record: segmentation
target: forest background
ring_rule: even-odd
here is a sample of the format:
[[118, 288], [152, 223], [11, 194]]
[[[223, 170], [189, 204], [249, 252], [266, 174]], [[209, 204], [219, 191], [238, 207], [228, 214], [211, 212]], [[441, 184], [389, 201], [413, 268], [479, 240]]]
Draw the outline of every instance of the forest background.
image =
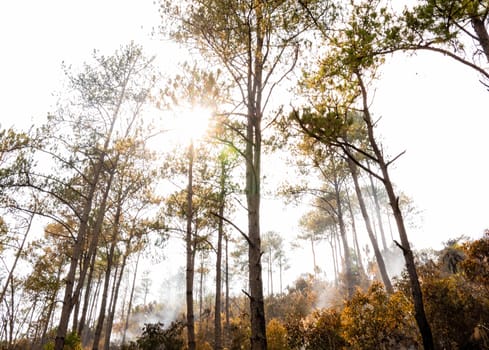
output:
[[[487, 225], [486, 215], [488, 206], [489, 187], [485, 178], [488, 170], [485, 148], [485, 139], [489, 124], [484, 114], [486, 88], [478, 82], [478, 76], [469, 70], [440, 56], [425, 53], [412, 56], [397, 54], [388, 58], [377, 86], [371, 110], [381, 118], [378, 126], [383, 142], [392, 154], [408, 151], [397, 161], [391, 175], [399, 188], [412, 199], [420, 214], [410, 231], [410, 238], [416, 248], [441, 248], [448, 239], [464, 235], [474, 238], [479, 237]], [[63, 77], [61, 62], [76, 66], [84, 62], [94, 48], [106, 54], [110, 54], [121, 45], [130, 41], [141, 43], [148, 54], [157, 56], [157, 62], [166, 70], [182, 57], [168, 52], [182, 52], [173, 44], [162, 41], [151, 34], [161, 20], [152, 2], [85, 2], [82, 6], [53, 1], [48, 5], [35, 2], [18, 2], [2, 9], [1, 29], [5, 52], [11, 53], [0, 58], [1, 96], [8, 97], [3, 99], [1, 126], [22, 129], [38, 123], [55, 104], [54, 92], [58, 91]], [[275, 230], [292, 240], [300, 230], [297, 222], [306, 209], [282, 205], [281, 200], [270, 199], [264, 201], [263, 232]], [[307, 246], [293, 252], [298, 263], [292, 262], [286, 284], [290, 283], [301, 273], [313, 270]], [[264, 172], [274, 179], [275, 164], [269, 167], [264, 159]], [[162, 267], [175, 260], [170, 248]], [[156, 283], [153, 288], [161, 287]]]

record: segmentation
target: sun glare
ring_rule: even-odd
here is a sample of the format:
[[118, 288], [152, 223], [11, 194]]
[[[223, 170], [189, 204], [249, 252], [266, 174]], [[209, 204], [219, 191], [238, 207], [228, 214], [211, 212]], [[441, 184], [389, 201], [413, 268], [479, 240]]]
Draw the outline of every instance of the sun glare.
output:
[[211, 109], [199, 106], [195, 106], [192, 108], [186, 109], [176, 112], [174, 116], [175, 129], [178, 133], [178, 139], [186, 144], [193, 142], [198, 142], [204, 138], [209, 130], [209, 125], [212, 113]]

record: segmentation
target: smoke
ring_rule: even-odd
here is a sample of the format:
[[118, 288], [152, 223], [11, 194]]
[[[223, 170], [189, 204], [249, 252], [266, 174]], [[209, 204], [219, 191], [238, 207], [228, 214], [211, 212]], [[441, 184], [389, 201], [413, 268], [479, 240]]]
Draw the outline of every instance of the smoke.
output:
[[318, 309], [331, 308], [335, 308], [342, 304], [342, 296], [341, 296], [338, 288], [334, 286], [331, 282], [325, 281], [318, 281], [314, 283], [313, 290], [317, 297], [314, 307]]
[[[126, 334], [126, 342], [134, 341], [141, 336], [143, 328], [145, 324], [163, 323], [165, 327], [169, 326], [172, 322], [183, 318], [185, 311], [185, 276], [183, 268], [176, 269], [173, 274], [167, 273], [166, 279], [162, 271], [169, 270], [159, 266], [155, 266], [150, 276], [153, 281], [164, 280], [158, 285], [153, 282], [152, 287], [147, 299], [151, 301], [142, 304], [142, 297], [136, 298], [136, 303], [139, 299], [140, 304], [133, 307], [129, 321], [129, 325]], [[114, 334], [114, 338], [118, 341], [122, 341], [122, 335]]]
[[396, 246], [392, 245], [389, 249], [382, 251], [382, 254], [389, 278], [392, 280], [394, 277], [398, 277], [405, 268], [405, 261], [402, 253], [400, 249]]

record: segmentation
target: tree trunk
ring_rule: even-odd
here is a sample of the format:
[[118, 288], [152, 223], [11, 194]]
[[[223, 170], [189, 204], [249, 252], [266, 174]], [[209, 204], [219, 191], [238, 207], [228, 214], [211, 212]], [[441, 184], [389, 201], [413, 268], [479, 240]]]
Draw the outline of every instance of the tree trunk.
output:
[[[100, 273], [97, 278], [96, 286], [91, 296], [91, 299], [88, 314], [86, 321], [87, 325], [95, 326], [95, 313], [98, 307], [98, 302], [100, 298], [99, 296], [100, 292], [100, 288], [102, 284], [102, 273]], [[81, 336], [82, 340], [82, 344], [87, 345], [90, 340], [90, 333], [85, 326]]]
[[253, 8], [256, 22], [255, 33], [248, 36], [248, 68], [247, 77], [248, 81], [247, 94], [247, 122], [245, 159], [246, 163], [246, 189], [248, 220], [249, 257], [249, 272], [251, 337], [250, 338], [251, 350], [266, 350], [267, 346], [262, 274], [261, 252], [260, 213], [261, 181], [261, 157], [262, 135], [261, 125], [262, 117], [262, 95], [263, 83], [262, 79], [264, 62], [263, 61], [264, 33], [266, 32], [263, 13], [264, 2], [255, 0]]
[[137, 257], [133, 278], [131, 290], [128, 305], [127, 316], [126, 316], [124, 328], [122, 340], [122, 344], [124, 345], [126, 341], [126, 337], [127, 331], [129, 324], [129, 320], [131, 312], [132, 307], [132, 303], [134, 295], [137, 273], [139, 262], [141, 251], [139, 251]]
[[354, 282], [350, 250], [347, 238], [346, 227], [344, 222], [344, 218], [343, 213], [342, 204], [340, 196], [340, 191], [339, 182], [335, 178], [334, 184], [336, 204], [337, 204], [337, 212], [338, 222], [340, 230], [340, 235], [342, 240], [344, 253], [345, 269], [345, 273], [347, 294], [348, 298], [352, 298], [354, 291]]
[[388, 245], [387, 245], [385, 233], [382, 221], [382, 217], [380, 207], [380, 205], [376, 189], [373, 181], [373, 177], [371, 173], [369, 173], [370, 187], [371, 185], [372, 195], [374, 200], [375, 210], [377, 217], [377, 218], [379, 229], [381, 236], [382, 243], [384, 250], [388, 250]]
[[77, 331], [79, 335], [82, 335], [86, 322], [87, 315], [88, 309], [90, 303], [91, 289], [95, 267], [96, 254], [92, 254], [89, 265], [89, 269], [87, 277], [87, 281], [85, 290], [83, 306], [81, 315]]
[[116, 288], [119, 278], [118, 279], [119, 271], [120, 267], [117, 262], [114, 262], [115, 266], [115, 270], [114, 270], [112, 279], [113, 279], [112, 283], [112, 287], [109, 287], [110, 292], [110, 296], [107, 308], [105, 309], [107, 310], [105, 319], [103, 327], [106, 330], [102, 332], [103, 336], [103, 344], [102, 348], [104, 349], [109, 347], [113, 320], [113, 316], [111, 319], [111, 313], [116, 304], [116, 300], [115, 296], [116, 292]]
[[271, 246], [270, 244], [269, 251], [269, 272], [270, 290], [270, 294], [272, 297], [274, 293], [273, 288], [273, 267], [272, 250]]
[[[49, 301], [49, 304], [46, 317], [46, 322], [43, 328], [41, 339], [40, 343], [43, 347], [46, 340], [47, 332], [48, 332], [50, 323], [53, 313], [56, 302], [57, 291], [55, 292], [54, 292]], [[61, 262], [58, 268], [56, 281], [59, 283], [60, 281], [62, 266]]]
[[374, 136], [373, 125], [368, 106], [367, 92], [361, 76], [358, 72], [357, 75], [362, 95], [365, 122], [366, 122], [369, 141], [376, 157], [382, 174], [382, 179], [391, 205], [398, 229], [401, 242], [399, 246], [403, 253], [410, 282], [414, 305], [415, 313], [415, 318], [422, 337], [424, 348], [426, 350], [433, 350], [434, 346], [431, 328], [426, 317], [421, 289], [412, 251], [410, 245], [404, 223], [403, 217], [399, 205], [399, 199], [396, 195], [391, 181], [389, 176], [388, 165], [383, 156], [382, 152], [378, 146]]
[[358, 180], [358, 176], [357, 167], [353, 161], [348, 158], [347, 160], [350, 171], [352, 176], [357, 197], [365, 224], [367, 232], [371, 242], [374, 252], [379, 270], [382, 279], [387, 292], [387, 293], [392, 294], [394, 291], [385, 266], [384, 260], [381, 253], [376, 239], [373, 232], [363, 196]]
[[73, 297], [73, 292], [76, 275], [76, 270], [80, 256], [81, 256], [85, 241], [87, 232], [89, 215], [92, 208], [92, 203], [94, 196], [97, 183], [101, 172], [102, 164], [102, 158], [96, 166], [94, 177], [92, 179], [87, 197], [80, 220], [80, 224], [78, 232], [72, 252], [70, 260], [70, 265], [68, 273], [65, 279], [66, 284], [61, 313], [55, 341], [55, 350], [63, 350], [70, 316], [74, 304]]
[[218, 230], [218, 236], [216, 256], [216, 281], [215, 304], [214, 334], [214, 350], [222, 350], [222, 338], [221, 315], [221, 300], [222, 290], [221, 292], [222, 280], [221, 276], [222, 274], [222, 240], [224, 233], [224, 223], [223, 219], [224, 214], [225, 182], [225, 165], [222, 161], [221, 168], [219, 205]]
[[193, 143], [191, 143], [188, 152], [189, 161], [188, 176], [187, 199], [187, 217], [186, 240], [186, 298], [187, 316], [186, 314], [187, 322], [187, 341], [189, 350], [196, 350], [194, 318], [193, 297], [194, 267], [195, 255], [194, 242], [192, 230], [193, 210], [193, 168], [194, 150]]
[[311, 250], [313, 262], [313, 269], [314, 277], [317, 278], [317, 274], [318, 268], [316, 260], [316, 257], [314, 243], [314, 237], [312, 233], [311, 237], [310, 242], [311, 240]]
[[202, 318], [203, 310], [203, 298], [204, 290], [203, 292], [204, 278], [204, 258], [202, 252], [200, 255], [200, 269], [199, 274], [200, 272], [199, 281], [199, 320], [203, 319]]
[[107, 263], [105, 274], [105, 277], [103, 289], [99, 314], [95, 330], [94, 335], [92, 350], [98, 350], [104, 323], [105, 319], [107, 304], [108, 294], [111, 276], [112, 264], [112, 259], [114, 254], [115, 244], [111, 244], [110, 250], [108, 254]]
[[[103, 224], [106, 212], [107, 202], [112, 185], [115, 173], [115, 168], [117, 167], [119, 156], [117, 155], [112, 168], [109, 172], [109, 177], [105, 186], [100, 205], [98, 209], [94, 227], [89, 244], [89, 248], [86, 257], [84, 265], [80, 272], [79, 279], [73, 298], [75, 303], [79, 304], [80, 295], [89, 269], [93, 274], [93, 266], [95, 263], [99, 238], [101, 234]], [[74, 318], [73, 330], [81, 334], [85, 325], [85, 319], [77, 325], [77, 312]], [[91, 277], [89, 273], [89, 279], [87, 280], [85, 294], [86, 296], [90, 294], [91, 282], [92, 275]], [[82, 310], [82, 317], [86, 315], [86, 310]]]
[[281, 296], [283, 292], [282, 283], [282, 271], [283, 263], [281, 259], [279, 262], [279, 282], [280, 294]]
[[[65, 279], [66, 285], [61, 314], [55, 340], [55, 346], [54, 350], [63, 350], [70, 316], [76, 299], [73, 293], [76, 276], [76, 268], [82, 253], [88, 231], [88, 221], [92, 208], [95, 192], [99, 182], [107, 152], [109, 148], [116, 122], [126, 94], [126, 89], [133, 72], [135, 62], [133, 62], [126, 73], [120, 87], [120, 91], [115, 102], [115, 108], [111, 117], [110, 124], [102, 147], [99, 151], [100, 153], [94, 164], [93, 175], [88, 181], [89, 186], [86, 201], [83, 206], [80, 218], [80, 223], [73, 248], [71, 257], [69, 270]], [[138, 114], [134, 114], [134, 119]]]
[[486, 29], [484, 21], [478, 16], [472, 16], [471, 21], [471, 23], [477, 36], [479, 43], [480, 44], [488, 62], [489, 62], [489, 35]]
[[[92, 350], [98, 350], [104, 324], [107, 306], [108, 295], [110, 282], [111, 272], [113, 267], [114, 261], [114, 255], [118, 237], [119, 233], [121, 214], [121, 204], [119, 203], [117, 207], [116, 212], [114, 216], [114, 220], [112, 232], [112, 236], [110, 242], [110, 250], [107, 256], [107, 263], [105, 277], [104, 288], [102, 293], [102, 297], [99, 315], [94, 335], [93, 345]], [[116, 279], [116, 276], [113, 277]]]
[[356, 226], [356, 221], [351, 202], [351, 199], [348, 190], [346, 190], [348, 206], [352, 222], [352, 228], [353, 238], [354, 248], [356, 253], [358, 266], [362, 272], [363, 274], [366, 271], [363, 265], [363, 261], [362, 257], [358, 240], [358, 236]]
[[[337, 261], [336, 247], [335, 240], [334, 236], [331, 236], [329, 241], [332, 253], [333, 263], [334, 274], [334, 278], [335, 286], [338, 286], [339, 271]], [[331, 233], [332, 235], [334, 234], [332, 233]]]
[[20, 246], [17, 252], [12, 266], [6, 279], [6, 282], [1, 292], [0, 297], [0, 304], [2, 303], [9, 286], [9, 285], [13, 280], [13, 275], [19, 259], [23, 251], [24, 246], [31, 228], [32, 223], [34, 218], [34, 214], [31, 214], [31, 215], [28, 222], [27, 228]]
[[228, 247], [229, 243], [229, 239], [227, 235], [226, 234], [225, 241], [225, 253], [226, 257], [225, 268], [225, 276], [226, 274], [225, 281], [226, 285], [225, 290], [226, 288], [225, 295], [225, 320], [226, 328], [225, 326], [226, 334], [225, 334], [227, 337], [227, 331], [229, 330], [230, 324], [230, 304], [229, 283], [229, 251]]
[[104, 350], [109, 350], [113, 323], [118, 299], [120, 287], [123, 276], [125, 269], [128, 253], [130, 248], [128, 247], [125, 254], [124, 254], [122, 263], [120, 269], [119, 276], [116, 280], [116, 282], [114, 290], [113, 297], [109, 311], [107, 322], [105, 335]]

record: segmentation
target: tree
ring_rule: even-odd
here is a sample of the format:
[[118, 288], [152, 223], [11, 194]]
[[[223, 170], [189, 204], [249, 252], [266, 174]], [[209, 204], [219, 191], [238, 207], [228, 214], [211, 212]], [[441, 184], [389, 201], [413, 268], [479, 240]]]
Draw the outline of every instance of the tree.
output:
[[[230, 147], [225, 147], [218, 156], [218, 176], [217, 201], [218, 209], [217, 218], [218, 224], [217, 231], [216, 262], [216, 278], [215, 301], [214, 340], [214, 349], [218, 350], [222, 349], [221, 307], [222, 303], [221, 297], [222, 293], [222, 261], [223, 239], [226, 239], [226, 254], [227, 252], [227, 236], [225, 236], [224, 223], [225, 225], [224, 217], [227, 208], [231, 210], [230, 206], [227, 200], [230, 195], [233, 191], [235, 186], [231, 181], [231, 172], [236, 166], [236, 154]], [[228, 303], [229, 294], [227, 265], [227, 253], [226, 255], [226, 300]], [[226, 308], [227, 321], [229, 321], [228, 304]]]
[[[305, 232], [297, 237], [298, 238], [304, 240], [310, 241], [311, 246], [311, 250], [313, 261], [313, 270], [315, 277], [320, 270], [320, 269], [316, 262], [315, 241], [321, 240], [327, 228], [331, 223], [331, 217], [324, 214], [317, 210], [306, 213], [301, 219], [299, 224]], [[334, 222], [333, 225], [337, 225]]]
[[274, 231], [267, 231], [263, 236], [263, 249], [265, 258], [268, 263], [268, 281], [269, 287], [268, 289], [270, 297], [274, 295], [273, 288], [273, 273], [274, 265], [278, 263], [280, 271], [280, 290], [282, 290], [281, 279], [282, 281], [282, 268], [285, 262], [284, 241], [283, 237], [278, 233]]
[[[178, 211], [181, 218], [185, 218], [186, 224], [185, 233], [186, 255], [186, 291], [188, 348], [192, 350], [196, 349], [193, 302], [193, 297], [196, 249], [202, 248], [205, 239], [201, 240], [198, 236], [198, 231], [207, 225], [212, 225], [212, 219], [202, 219], [197, 211], [207, 211], [209, 215], [220, 210], [213, 211], [208, 209], [222, 204], [212, 203], [213, 189], [203, 183], [211, 177], [205, 163], [208, 159], [203, 140], [194, 140], [192, 134], [186, 149], [185, 162], [172, 161], [172, 167], [174, 171], [174, 175], [186, 173], [186, 187], [185, 210], [182, 206]], [[183, 67], [185, 71], [182, 75], [178, 75], [171, 81], [170, 88], [163, 92], [172, 99], [173, 105], [169, 108], [195, 113], [205, 107], [215, 112], [220, 98], [219, 72], [215, 73], [201, 69], [197, 66], [191, 67], [186, 63]], [[172, 206], [183, 205], [177, 197], [173, 197], [176, 201]], [[193, 115], [194, 118], [204, 118], [205, 116]], [[187, 120], [188, 123], [195, 123], [197, 120]], [[199, 202], [200, 208], [195, 208], [196, 202]], [[177, 131], [185, 133], [186, 129]], [[196, 193], [198, 187], [202, 192]], [[185, 118], [182, 114], [177, 118]], [[202, 198], [193, 198], [197, 195]], [[199, 173], [194, 174], [195, 170]]]
[[456, 61], [474, 70], [482, 76], [484, 80], [489, 79], [489, 72], [482, 62], [489, 61], [489, 42], [488, 25], [489, 5], [484, 1], [461, 1], [455, 2], [447, 0], [422, 0], [410, 9], [405, 8], [401, 15], [396, 16], [383, 9], [379, 10], [384, 14], [386, 20], [385, 33], [377, 39], [384, 45], [382, 52], [400, 50], [410, 51], [425, 50], [439, 53]]
[[[84, 276], [81, 276], [77, 285], [77, 270], [86, 243], [94, 242], [98, 236], [89, 236], [89, 224], [92, 216], [97, 192], [103, 178], [108, 152], [112, 148], [115, 137], [125, 135], [138, 124], [135, 120], [140, 116], [141, 106], [145, 103], [153, 83], [154, 77], [151, 67], [151, 60], [144, 57], [139, 47], [132, 44], [123, 48], [110, 57], [104, 57], [95, 52], [93, 65], [86, 64], [80, 73], [74, 74], [67, 68], [66, 73], [70, 92], [65, 101], [61, 100], [58, 113], [50, 115], [49, 121], [39, 133], [47, 136], [47, 140], [52, 142], [50, 146], [37, 148], [41, 152], [62, 169], [58, 174], [33, 174], [23, 173], [24, 184], [30, 186], [43, 193], [48, 193], [54, 201], [54, 208], [62, 207], [65, 214], [69, 212], [76, 218], [76, 224], [70, 228], [73, 240], [69, 270], [65, 278], [66, 283], [63, 300], [63, 305], [58, 328], [55, 349], [62, 350], [71, 313], [78, 300]], [[104, 215], [104, 210], [98, 210], [99, 215]]]
[[177, 190], [166, 199], [166, 215], [172, 218], [173, 230], [183, 235], [185, 243], [186, 255], [186, 295], [187, 341], [189, 349], [196, 346], [194, 312], [194, 291], [195, 259], [197, 251], [209, 248], [209, 238], [211, 230], [216, 229], [217, 223], [216, 216], [212, 213], [218, 213], [220, 204], [216, 198], [216, 191], [210, 184], [214, 172], [207, 166], [208, 152], [203, 143], [195, 152], [191, 149], [187, 151], [188, 157], [177, 157], [172, 161], [174, 177], [181, 176], [186, 183], [186, 190]]
[[18, 263], [21, 256], [24, 252], [24, 247], [29, 233], [31, 229], [32, 223], [34, 218], [34, 214], [32, 214], [27, 218], [25, 219], [26, 223], [24, 224], [25, 228], [25, 232], [20, 244], [18, 248], [12, 265], [8, 273], [5, 284], [2, 289], [0, 293], [0, 305], [3, 301], [6, 293], [9, 287], [9, 283], [13, 282], [14, 271]]
[[176, 36], [194, 44], [224, 67], [237, 87], [239, 100], [235, 107], [243, 106], [240, 116], [244, 117], [244, 131], [239, 131], [245, 146], [242, 152], [246, 168], [245, 192], [247, 201], [248, 223], [250, 304], [251, 326], [251, 349], [266, 349], [266, 326], [264, 312], [261, 255], [260, 214], [261, 182], [262, 123], [269, 98], [276, 86], [295, 65], [297, 54], [298, 21], [300, 17], [296, 4], [291, 1], [266, 1], [224, 2], [220, 0], [206, 0], [204, 1], [184, 1], [176, 5], [172, 2], [162, 1], [162, 10], [170, 9], [163, 15], [175, 15], [179, 21], [178, 26], [173, 31]]
[[[350, 8], [347, 20], [339, 25], [333, 36], [324, 38], [330, 49], [321, 62], [318, 74], [310, 79], [317, 90], [322, 92], [321, 99], [327, 97], [327, 101], [316, 105], [317, 113], [307, 111], [300, 116], [295, 112], [296, 119], [303, 130], [318, 141], [336, 145], [363, 170], [369, 172], [382, 182], [386, 191], [397, 226], [401, 242], [397, 244], [403, 253], [410, 280], [416, 320], [423, 339], [424, 349], [433, 349], [433, 336], [425, 313], [421, 288], [400, 204], [390, 177], [389, 167], [400, 155], [388, 160], [375, 136], [375, 123], [369, 109], [369, 96], [366, 82], [376, 77], [376, 72], [383, 59], [376, 54], [381, 50], [376, 39], [376, 33], [382, 33], [385, 17], [376, 14], [376, 2], [361, 2]], [[367, 132], [368, 146], [366, 150], [344, 138], [344, 129], [348, 122], [348, 112], [360, 108]], [[378, 172], [372, 171], [355, 156], [356, 151], [376, 164]]]
[[[156, 172], [152, 164], [152, 154], [148, 152], [142, 140], [126, 139], [117, 141], [112, 164], [118, 167], [113, 182], [113, 193], [110, 199], [109, 210], [105, 216], [105, 237], [106, 252], [104, 257], [105, 267], [105, 281], [102, 296], [99, 315], [95, 331], [93, 348], [97, 350], [104, 324], [106, 325], [104, 348], [109, 349], [112, 326], [121, 282], [129, 255], [142, 248], [142, 244], [137, 242], [142, 239], [144, 234], [152, 230], [160, 230], [159, 223], [147, 213], [154, 209], [159, 203], [159, 199], [153, 194], [156, 186], [153, 182]], [[112, 287], [108, 286], [111, 279], [113, 273], [113, 279]]]
[[[361, 188], [359, 184], [358, 177], [358, 171], [357, 166], [354, 161], [349, 157], [347, 161], [353, 179], [357, 196], [362, 214], [366, 227], [374, 252], [382, 280], [386, 289], [388, 293], [392, 294], [394, 290], [390, 281], [384, 261], [384, 260], [380, 251], [377, 240], [375, 236], [372, 228], [370, 219], [367, 211]], [[380, 213], [378, 210], [379, 216], [380, 221]], [[381, 222], [378, 223], [381, 225]]]
[[65, 230], [63, 226], [58, 224], [48, 224], [45, 228], [43, 238], [36, 241], [31, 242], [27, 254], [28, 259], [32, 266], [32, 273], [24, 280], [24, 288], [28, 294], [33, 294], [38, 298], [41, 304], [41, 310], [38, 317], [38, 328], [39, 326], [38, 342], [42, 345], [46, 343], [49, 329], [52, 324], [55, 314], [57, 297], [62, 285], [61, 275], [63, 269], [68, 261], [68, 257], [58, 252], [67, 250], [66, 240], [59, 240], [58, 236]]

